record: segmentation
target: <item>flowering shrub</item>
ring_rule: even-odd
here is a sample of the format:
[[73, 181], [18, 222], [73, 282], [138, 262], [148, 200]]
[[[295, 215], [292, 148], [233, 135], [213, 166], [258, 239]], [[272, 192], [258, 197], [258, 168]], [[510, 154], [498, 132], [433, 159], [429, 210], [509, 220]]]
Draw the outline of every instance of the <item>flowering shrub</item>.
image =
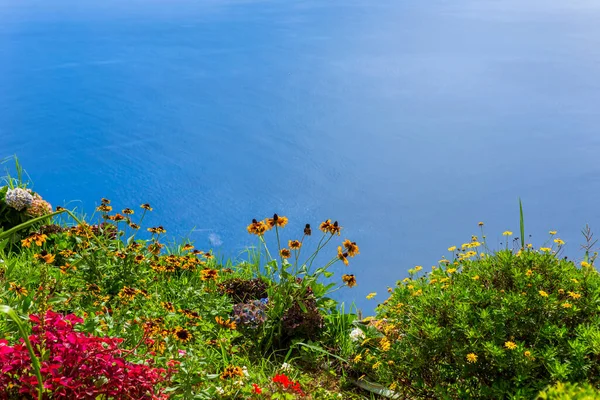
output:
[[411, 277], [399, 282], [391, 296], [378, 310], [377, 318], [365, 329], [367, 337], [358, 348], [354, 361], [356, 369], [413, 397], [486, 398], [532, 398], [547, 385], [559, 381], [600, 383], [600, 316], [600, 277], [589, 259], [579, 268], [572, 262], [557, 257], [554, 252], [563, 245], [554, 239], [555, 248], [544, 248], [538, 251], [528, 245], [525, 249], [506, 249], [490, 255], [479, 253], [486, 247], [475, 238], [461, 248], [451, 247], [452, 258], [443, 260], [427, 274], [419, 275], [420, 266], [410, 270]]
[[538, 397], [539, 400], [594, 400], [600, 398], [600, 391], [589, 384], [574, 384], [568, 383], [564, 384], [559, 382], [555, 385], [541, 392]]
[[[126, 352], [120, 349], [122, 339], [94, 337], [74, 330], [75, 326], [84, 321], [74, 315], [63, 316], [49, 310], [42, 320], [38, 315], [31, 315], [30, 320], [33, 324], [33, 334], [28, 337], [37, 352], [36, 356], [41, 359], [41, 372], [45, 391], [56, 399], [87, 399], [102, 396], [106, 398], [117, 398], [148, 399], [167, 398], [154, 388], [167, 378], [167, 371], [140, 364], [133, 364], [124, 359]], [[26, 395], [37, 397], [37, 379], [32, 370], [30, 357], [26, 346], [21, 342], [11, 346], [6, 340], [0, 340], [0, 387], [4, 388], [0, 395], [1, 400]]]

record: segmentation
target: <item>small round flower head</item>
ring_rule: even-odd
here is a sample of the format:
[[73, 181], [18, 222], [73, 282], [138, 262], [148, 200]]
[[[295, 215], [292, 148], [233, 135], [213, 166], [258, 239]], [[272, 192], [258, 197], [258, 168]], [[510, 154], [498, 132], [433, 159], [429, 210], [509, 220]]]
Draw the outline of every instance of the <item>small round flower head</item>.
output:
[[26, 190], [21, 188], [16, 188], [14, 189], [8, 189], [5, 197], [5, 201], [8, 206], [18, 211], [22, 210], [29, 207], [32, 203], [34, 199], [32, 195]]
[[38, 217], [52, 213], [53, 209], [51, 205], [40, 197], [36, 196], [33, 200], [31, 204], [27, 209], [26, 214], [33, 217]]

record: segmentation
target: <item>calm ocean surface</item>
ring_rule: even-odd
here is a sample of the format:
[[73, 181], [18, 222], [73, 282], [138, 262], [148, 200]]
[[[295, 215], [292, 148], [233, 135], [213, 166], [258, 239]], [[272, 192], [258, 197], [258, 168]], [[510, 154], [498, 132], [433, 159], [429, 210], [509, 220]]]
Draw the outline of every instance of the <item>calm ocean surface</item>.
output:
[[[16, 153], [35, 182], [34, 188], [55, 205], [70, 204], [91, 213], [101, 197], [109, 197], [118, 208], [149, 202], [156, 208], [147, 224], [163, 224], [174, 238], [189, 236], [200, 248], [235, 257], [256, 241], [244, 231], [250, 220], [278, 213], [291, 219], [284, 232], [297, 239], [305, 223], [337, 218], [344, 227], [343, 235], [359, 243], [361, 253], [347, 268], [336, 264], [335, 271], [356, 274], [359, 286], [337, 292], [338, 299], [355, 302], [367, 312], [386, 298], [386, 287], [405, 277], [409, 268], [421, 264], [427, 269], [447, 253], [446, 248], [469, 240], [484, 220], [489, 242], [499, 245], [504, 230], [518, 231], [518, 196], [524, 200], [527, 229], [537, 247], [545, 241], [549, 229], [557, 229], [570, 257], [579, 258], [580, 230], [587, 222], [600, 233], [600, 3], [595, 0], [429, 0], [329, 0], [269, 1], [247, 0], [25, 1], [0, 0], [0, 157]], [[365, 301], [366, 293], [379, 292], [375, 300]]]

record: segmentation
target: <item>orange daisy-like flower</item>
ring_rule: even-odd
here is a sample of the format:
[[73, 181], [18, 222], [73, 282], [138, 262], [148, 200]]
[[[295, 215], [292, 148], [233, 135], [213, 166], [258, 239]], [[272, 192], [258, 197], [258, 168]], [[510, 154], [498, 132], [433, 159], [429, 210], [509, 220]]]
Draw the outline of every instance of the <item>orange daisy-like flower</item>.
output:
[[276, 226], [279, 227], [283, 228], [288, 222], [288, 218], [284, 216], [279, 216], [276, 214], [274, 214], [273, 218], [267, 218], [266, 217], [265, 222], [268, 228], [266, 229], [270, 229]]
[[19, 296], [27, 296], [28, 292], [26, 288], [24, 286], [14, 283], [10, 283], [9, 286], [10, 284], [9, 290], [13, 292]]
[[166, 233], [166, 230], [161, 226], [157, 226], [159, 227], [153, 227], [146, 229], [150, 232], [154, 234], [157, 234]]
[[328, 233], [332, 224], [330, 219], [327, 219], [327, 220], [321, 223], [319, 228], [322, 232], [327, 233]]
[[357, 285], [356, 279], [354, 275], [352, 274], [345, 274], [343, 275], [342, 276], [342, 280], [347, 286], [351, 288]]
[[129, 224], [129, 225], [132, 229], [136, 230], [140, 229], [140, 226], [137, 224], [132, 222], [130, 223]]
[[42, 260], [46, 263], [49, 264], [53, 263], [55, 259], [55, 256], [52, 254], [45, 252], [47, 251], [43, 251], [39, 254], [35, 254], [34, 257], [34, 258]]
[[173, 313], [175, 312], [175, 309], [172, 303], [168, 302], [161, 302], [161, 306], [167, 311]]
[[348, 260], [347, 258], [349, 254], [346, 252], [342, 252], [342, 247], [340, 246], [338, 246], [338, 252], [337, 256], [347, 267], [349, 264]]
[[338, 234], [339, 237], [342, 227], [338, 225], [340, 224], [336, 221], [332, 223], [330, 219], [327, 220], [323, 222], [322, 222], [319, 229], [325, 233]]
[[205, 259], [209, 260], [214, 258], [213, 254], [211, 253], [204, 253], [203, 256]]
[[242, 378], [245, 376], [244, 371], [241, 367], [237, 366], [233, 366], [229, 365], [231, 366], [226, 367], [220, 377], [222, 380], [231, 379], [236, 378], [234, 377]]
[[154, 210], [153, 209], [150, 205], [151, 204], [145, 203], [140, 206], [140, 207], [145, 210], [150, 211]]
[[192, 335], [189, 331], [184, 328], [180, 327], [176, 327], [174, 331], [174, 337], [178, 340], [185, 343], [191, 340], [192, 339]]
[[102, 205], [103, 204], [109, 204], [112, 202], [109, 199], [103, 198], [101, 200]]
[[182, 248], [183, 251], [188, 251], [193, 249], [195, 247], [192, 244], [188, 243], [186, 243]]
[[218, 270], [214, 269], [210, 269], [209, 268], [201, 270], [201, 280], [205, 281], [212, 280], [217, 280], [218, 278]]
[[[46, 242], [47, 238], [48, 237], [44, 234], [34, 233], [27, 238], [23, 240], [22, 241], [22, 245], [25, 247], [30, 247], [31, 243], [35, 243], [37, 246], [41, 246]], [[24, 241], [28, 241], [27, 245], [25, 245]]]
[[343, 245], [347, 251], [348, 255], [351, 257], [353, 257], [359, 254], [359, 248], [356, 243], [357, 242], [351, 242], [350, 240], [346, 239], [343, 243]]
[[262, 236], [267, 230], [267, 225], [262, 221], [258, 221], [255, 219], [253, 219], [251, 224], [247, 226], [247, 230], [249, 234], [253, 234], [258, 236]]
[[108, 212], [112, 211], [112, 207], [107, 204], [104, 203], [97, 207], [97, 210], [104, 213], [108, 213]]
[[122, 213], [126, 215], [130, 215], [134, 214], [134, 211], [133, 210], [129, 208], [126, 208], [122, 210]]
[[229, 329], [235, 330], [236, 328], [237, 327], [235, 322], [230, 320], [230, 319], [225, 320], [222, 318], [218, 316], [214, 318], [216, 319], [215, 320], [219, 325]]
[[302, 244], [300, 241], [296, 240], [291, 240], [288, 242], [289, 248], [293, 250], [297, 250], [301, 248]]
[[145, 259], [144, 255], [143, 255], [140, 254], [135, 256], [134, 261], [138, 264], [142, 263]]
[[287, 259], [291, 257], [291, 251], [289, 249], [285, 248], [284, 248], [280, 250], [280, 254], [282, 258]]
[[121, 214], [118, 213], [113, 216], [108, 218], [117, 222], [119, 222], [127, 219], [126, 218], [126, 217]]

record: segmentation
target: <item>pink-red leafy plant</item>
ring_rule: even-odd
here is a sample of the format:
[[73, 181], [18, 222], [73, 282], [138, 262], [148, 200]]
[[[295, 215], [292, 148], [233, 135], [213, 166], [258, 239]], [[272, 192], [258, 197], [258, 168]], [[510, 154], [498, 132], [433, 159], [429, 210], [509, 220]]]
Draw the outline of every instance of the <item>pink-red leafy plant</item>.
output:
[[[94, 399], [100, 396], [104, 398], [133, 399], [166, 399], [167, 397], [157, 386], [168, 378], [172, 371], [129, 362], [123, 358], [128, 352], [119, 348], [122, 338], [101, 338], [73, 330], [76, 325], [82, 323], [82, 319], [72, 314], [64, 316], [49, 310], [42, 321], [38, 315], [31, 315], [30, 320], [33, 325], [32, 333], [29, 338], [40, 361], [45, 397], [56, 399]], [[3, 338], [0, 342], [0, 389], [0, 399], [7, 399], [27, 395], [37, 399], [37, 379], [33, 370], [28, 350], [22, 340], [12, 346]]]

